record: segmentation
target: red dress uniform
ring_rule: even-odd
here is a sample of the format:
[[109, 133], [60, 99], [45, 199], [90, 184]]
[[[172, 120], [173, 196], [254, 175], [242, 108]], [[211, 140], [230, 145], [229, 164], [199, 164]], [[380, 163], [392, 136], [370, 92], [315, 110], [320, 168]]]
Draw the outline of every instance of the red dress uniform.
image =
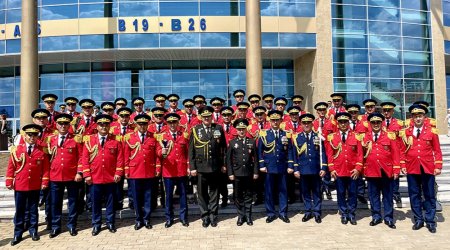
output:
[[49, 165], [50, 167], [48, 156], [40, 145], [35, 144], [30, 156], [27, 152], [27, 143], [23, 143], [12, 148], [11, 151], [6, 174], [6, 181], [5, 183], [6, 187], [11, 187], [16, 191], [27, 191], [40, 190], [43, 186], [48, 187], [49, 181]]
[[76, 111], [72, 112], [66, 111], [66, 113], [70, 115], [74, 118], [78, 117], [79, 115], [80, 117], [80, 113]]
[[235, 138], [237, 137], [237, 132], [236, 128], [233, 127], [231, 123], [227, 124], [222, 124], [222, 125], [224, 132], [227, 146], [228, 146], [230, 141]]
[[95, 117], [91, 116], [89, 122], [89, 124], [86, 128], [86, 123], [87, 123], [85, 115], [81, 114], [81, 115], [74, 119], [73, 118], [71, 130], [68, 131], [71, 133], [83, 135], [90, 135], [97, 134], [97, 125], [95, 122]]
[[125, 173], [130, 179], [151, 178], [155, 177], [157, 170], [160, 166], [159, 159], [157, 159], [156, 151], [157, 143], [153, 133], [148, 132], [146, 133], [144, 143], [141, 143], [140, 133], [137, 131], [133, 132], [124, 136], [124, 149], [125, 169]]
[[332, 115], [334, 117], [337, 113], [342, 112], [346, 112], [346, 110], [344, 106], [341, 106], [338, 108], [331, 107], [328, 109], [327, 116], [329, 119]]
[[[337, 132], [337, 124], [335, 120], [331, 120], [326, 118], [324, 118], [322, 129], [322, 134], [324, 137], [325, 138], [330, 134], [336, 132]], [[318, 132], [320, 126], [322, 125], [321, 122], [320, 118], [316, 118], [313, 122], [313, 127], [314, 131]]]
[[103, 184], [114, 183], [114, 175], [122, 176], [123, 172], [123, 149], [120, 136], [107, 135], [105, 140], [104, 147], [102, 147], [98, 134], [94, 135], [86, 136], [84, 138], [83, 156], [82, 154], [83, 174], [84, 177], [92, 177], [93, 184]]
[[405, 123], [401, 120], [395, 118], [391, 118], [389, 121], [389, 126], [387, 126], [387, 119], [384, 120], [382, 124], [386, 129], [386, 131], [391, 132], [395, 132], [398, 137], [398, 135], [399, 131], [403, 128], [404, 124]]
[[[47, 145], [48, 139], [50, 136], [54, 135], [55, 132], [56, 131], [48, 127], [46, 127], [37, 139], [37, 140], [36, 144], [40, 145], [43, 149], [45, 153], [48, 153]], [[14, 145], [25, 144], [23, 137], [24, 136], [22, 130], [19, 138], [17, 142], [16, 140], [14, 143]]]
[[333, 134], [328, 135], [326, 146], [326, 152], [328, 159], [328, 163], [329, 171], [331, 172], [335, 170], [338, 176], [343, 177], [350, 177], [351, 175], [350, 170], [356, 169], [361, 172], [362, 170], [363, 154], [361, 142], [357, 138], [354, 132], [350, 130], [346, 132], [346, 140], [344, 144], [342, 141], [341, 132], [331, 133]]
[[50, 115], [49, 120], [48, 127], [54, 130], [55, 128], [56, 130], [56, 122], [54, 121], [54, 117], [60, 114], [61, 113], [57, 111], [53, 111], [53, 113], [52, 113], [49, 111], [51, 113], [51, 117]]
[[399, 132], [402, 138], [405, 146], [401, 159], [401, 166], [406, 168], [408, 174], [421, 174], [421, 165], [426, 174], [434, 175], [434, 169], [442, 169], [442, 154], [440, 146], [439, 137], [436, 129], [425, 125], [421, 128], [419, 139], [414, 134], [414, 130], [418, 130], [413, 126]]
[[287, 121], [289, 122], [283, 122], [280, 126], [280, 128], [292, 134], [297, 134], [303, 132], [300, 122], [297, 122], [295, 126], [294, 127], [294, 123], [291, 121]]
[[176, 113], [181, 116], [183, 113], [183, 111], [181, 109], [177, 108], [176, 109], [168, 108], [167, 111], [167, 113]]
[[159, 130], [158, 127], [159, 124], [155, 123], [151, 123], [148, 127], [148, 132], [149, 132], [153, 134], [161, 133], [166, 131], [168, 129], [166, 124], [165, 123], [161, 123], [161, 127]]
[[[189, 133], [179, 129], [176, 133], [176, 140], [174, 140], [172, 133], [168, 130], [158, 136], [157, 151], [157, 155], [161, 162], [162, 167], [161, 167], [160, 171], [162, 171], [162, 177], [166, 178], [177, 177], [183, 177], [188, 175], [189, 165], [188, 149], [189, 139]], [[167, 143], [166, 144], [169, 150], [167, 157], [163, 158], [162, 153], [163, 143]]]
[[380, 131], [379, 136], [375, 143], [372, 132], [368, 132], [363, 138], [362, 143], [364, 154], [365, 161], [364, 162], [364, 175], [367, 177], [382, 177], [381, 170], [390, 178], [392, 178], [394, 174], [400, 174], [400, 150], [397, 144], [395, 133], [390, 132]]
[[[115, 135], [123, 135], [122, 126], [119, 122], [112, 122], [111, 125], [110, 130], [110, 134]], [[132, 125], [130, 124], [126, 126], [125, 134], [131, 133], [134, 132], [134, 129]]]
[[215, 111], [212, 115], [212, 119], [213, 117], [212, 121], [213, 123], [222, 125], [223, 123], [223, 119], [220, 113], [215, 113]]
[[[430, 126], [435, 128], [436, 126], [436, 120], [433, 118], [425, 117], [424, 122], [424, 126]], [[414, 126], [414, 122], [413, 119], [406, 119], [404, 123], [405, 127], [412, 127]]]
[[180, 124], [184, 129], [185, 131], [190, 133], [193, 127], [201, 123], [201, 121], [196, 114], [191, 114], [191, 116], [190, 116], [186, 113], [182, 113], [184, 114], [180, 115], [181, 119], [180, 120]]
[[264, 129], [271, 129], [270, 122], [266, 121], [262, 122], [262, 124], [258, 122], [255, 121], [255, 122], [249, 125], [247, 131], [248, 129], [248, 134], [249, 134], [251, 138], [257, 138], [259, 135], [259, 131], [261, 130], [261, 126]]
[[50, 156], [50, 181], [73, 181], [75, 177], [78, 172], [83, 172], [82, 161], [83, 143], [81, 135], [67, 134], [62, 147], [58, 143], [60, 135], [56, 134], [50, 137], [49, 136], [48, 148]]
[[[134, 117], [140, 114], [146, 114], [144, 111], [140, 112], [134, 111], [130, 116], [130, 122], [133, 121], [134, 121]], [[151, 116], [150, 113], [149, 115]]]

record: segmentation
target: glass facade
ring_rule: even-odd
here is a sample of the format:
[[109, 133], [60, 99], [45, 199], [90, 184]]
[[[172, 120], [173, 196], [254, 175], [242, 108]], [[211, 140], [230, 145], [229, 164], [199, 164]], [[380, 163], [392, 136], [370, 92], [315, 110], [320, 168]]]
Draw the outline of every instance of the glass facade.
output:
[[434, 108], [433, 72], [431, 38], [430, 9], [429, 0], [332, 0], [333, 67], [334, 91], [346, 93], [347, 97], [347, 103], [358, 103], [367, 98], [371, 98], [381, 101], [391, 101], [398, 104], [396, 108], [398, 117], [404, 116], [409, 106], [416, 100], [425, 100], [432, 104], [432, 112]]
[[[80, 99], [91, 98], [99, 104], [105, 101], [113, 101], [117, 97], [123, 97], [129, 100], [135, 97], [142, 96], [146, 101], [145, 107], [154, 107], [153, 96], [158, 93], [178, 93], [181, 99], [190, 98], [195, 95], [202, 94], [208, 99], [216, 96], [226, 99], [231, 104], [233, 90], [246, 88], [246, 79], [245, 60], [178, 60], [154, 61], [131, 61], [75, 63], [40, 65], [40, 96], [49, 93], [55, 93], [59, 98], [58, 103], [62, 103], [66, 97], [74, 96]], [[263, 60], [263, 93], [272, 93], [277, 96], [284, 96], [291, 97], [294, 93], [294, 71], [293, 60]], [[0, 68], [0, 113], [6, 113], [10, 117], [19, 117], [20, 91], [20, 71], [18, 67]]]

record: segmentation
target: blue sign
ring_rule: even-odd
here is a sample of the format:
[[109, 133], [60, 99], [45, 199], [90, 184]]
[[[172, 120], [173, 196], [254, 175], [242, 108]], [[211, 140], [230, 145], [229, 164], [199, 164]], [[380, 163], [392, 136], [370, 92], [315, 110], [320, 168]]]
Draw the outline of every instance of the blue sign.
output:
[[[205, 31], [207, 27], [206, 22], [207, 21], [203, 18], [200, 19], [200, 23], [196, 24], [194, 18], [189, 18], [188, 23], [183, 24], [180, 19], [171, 19], [171, 23], [170, 23], [172, 32], [173, 31], [181, 31], [184, 25], [188, 25], [188, 30], [190, 31], [194, 31], [198, 30]], [[156, 27], [158, 24], [151, 25], [147, 19], [141, 19], [143, 20], [135, 19], [134, 19], [132, 23], [132, 29], [136, 32], [141, 32], [139, 31], [147, 32], [152, 27]], [[118, 30], [119, 32], [123, 32], [127, 31], [127, 24], [125, 19], [118, 19]], [[158, 26], [163, 27], [164, 23], [160, 22]]]

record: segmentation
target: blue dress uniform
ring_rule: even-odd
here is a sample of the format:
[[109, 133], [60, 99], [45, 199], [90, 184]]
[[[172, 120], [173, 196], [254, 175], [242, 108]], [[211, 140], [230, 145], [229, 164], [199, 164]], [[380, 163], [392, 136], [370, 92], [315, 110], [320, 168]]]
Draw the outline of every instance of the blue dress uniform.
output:
[[[265, 202], [266, 212], [268, 217], [266, 222], [271, 223], [276, 217], [276, 213], [274, 203], [273, 193], [276, 185], [278, 187], [279, 203], [279, 216], [283, 221], [288, 222], [287, 213], [288, 208], [287, 193], [287, 185], [286, 180], [288, 167], [293, 169], [293, 160], [288, 160], [292, 155], [292, 147], [291, 134], [281, 130], [268, 129], [260, 131], [258, 142], [258, 149], [259, 167], [261, 171], [264, 167], [267, 171], [265, 182]], [[280, 112], [272, 111], [268, 113], [271, 120], [275, 118], [281, 119]]]
[[[321, 170], [326, 171], [327, 169], [327, 162], [324, 145], [319, 147], [318, 143], [321, 143], [319, 135], [312, 131], [308, 134], [303, 132], [293, 136], [293, 148], [292, 152], [294, 161], [294, 171], [300, 173], [300, 180], [301, 189], [304, 201], [305, 213], [304, 222], [313, 216], [320, 219], [321, 213], [322, 198], [321, 193], [321, 178], [319, 174]], [[323, 153], [319, 153], [321, 149]]]

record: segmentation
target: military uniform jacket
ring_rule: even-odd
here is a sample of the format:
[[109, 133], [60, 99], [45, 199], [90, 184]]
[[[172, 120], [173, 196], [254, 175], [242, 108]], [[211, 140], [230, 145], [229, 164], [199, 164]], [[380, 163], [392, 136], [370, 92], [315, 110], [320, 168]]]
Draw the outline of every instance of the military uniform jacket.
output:
[[93, 116], [90, 117], [89, 125], [86, 128], [86, 124], [85, 115], [81, 114], [83, 115], [80, 115], [76, 118], [72, 120], [72, 130], [68, 132], [83, 135], [90, 135], [97, 134], [97, 125], [95, 121], [95, 117]]
[[330, 107], [327, 112], [327, 116], [329, 119], [332, 115], [334, 120], [334, 117], [337, 113], [342, 112], [346, 112], [346, 110], [344, 106], [340, 106], [339, 108], [331, 107]]
[[191, 114], [190, 119], [189, 121], [189, 116], [188, 114], [183, 112], [183, 114], [181, 114], [180, 125], [184, 128], [186, 132], [190, 133], [191, 132], [193, 127], [199, 124], [201, 124], [201, 120], [200, 120], [195, 113]]
[[294, 126], [294, 124], [291, 120], [287, 122], [283, 122], [280, 126], [280, 128], [292, 134], [297, 134], [302, 132], [303, 131], [301, 125], [302, 124], [298, 121]]
[[[110, 134], [117, 135], [123, 135], [122, 132], [122, 125], [118, 122], [113, 122], [112, 124], [111, 122], [110, 133]], [[134, 132], [134, 127], [130, 124], [126, 126], [126, 129], [125, 134], [131, 133]]]
[[366, 133], [362, 141], [362, 143], [364, 154], [364, 175], [367, 177], [382, 177], [381, 169], [389, 177], [393, 177], [394, 174], [400, 174], [400, 150], [398, 146], [396, 138], [395, 133], [391, 132], [380, 131], [379, 136], [376, 142], [374, 140], [373, 132]]
[[292, 145], [291, 134], [286, 132], [282, 130], [278, 130], [279, 135], [277, 139], [273, 130], [269, 129], [267, 130], [261, 130], [260, 135], [258, 141], [258, 150], [259, 168], [267, 168], [268, 173], [282, 174], [287, 173], [287, 168], [294, 168], [293, 164], [292, 153]]
[[57, 133], [49, 138], [48, 146], [48, 150], [50, 155], [50, 181], [73, 181], [77, 173], [83, 171], [82, 162], [83, 143], [81, 135], [75, 135], [68, 133], [65, 138], [62, 147], [59, 144], [59, 134]]
[[237, 137], [237, 132], [236, 128], [233, 127], [231, 123], [229, 123], [228, 126], [228, 133], [227, 130], [227, 124], [222, 124], [224, 130], [226, 141], [226, 145], [228, 146], [230, 141], [235, 138]]
[[[436, 120], [434, 118], [426, 117], [425, 116], [424, 122], [424, 126], [436, 128]], [[404, 126], [407, 127], [414, 127], [414, 123], [413, 119], [406, 119], [404, 123]]]
[[155, 138], [153, 133], [147, 132], [145, 136], [144, 143], [141, 143], [140, 133], [138, 131], [131, 133], [124, 136], [123, 142], [124, 148], [124, 164], [125, 174], [127, 174], [129, 179], [149, 178], [153, 178], [158, 170], [161, 166], [157, 157], [156, 150], [157, 146], [157, 142]]
[[148, 127], [148, 131], [153, 134], [162, 133], [166, 131], [167, 129], [168, 131], [167, 125], [165, 123], [161, 123], [160, 128], [159, 130], [159, 124], [155, 123], [150, 123]]
[[328, 135], [337, 131], [337, 124], [335, 120], [331, 120], [326, 118], [324, 118], [323, 126], [322, 126], [320, 118], [316, 118], [313, 122], [313, 128], [315, 132], [317, 132], [319, 131], [319, 127], [322, 127], [322, 134], [326, 139]]
[[[247, 129], [248, 130], [248, 134], [253, 138], [257, 139], [259, 137], [259, 133], [261, 129], [260, 128], [260, 122], [257, 122], [255, 119], [254, 122], [249, 125]], [[262, 128], [263, 130], [270, 129], [270, 123], [266, 121], [265, 121], [263, 122], [262, 123]]]
[[246, 138], [242, 139], [238, 138], [235, 138], [230, 141], [227, 151], [226, 160], [227, 172], [229, 176], [234, 175], [240, 177], [246, 177], [251, 176], [258, 173], [257, 155], [256, 140], [251, 138]]
[[105, 140], [104, 147], [101, 147], [101, 143], [98, 134], [89, 136], [85, 136], [83, 140], [84, 142], [82, 161], [83, 165], [83, 177], [92, 177], [92, 182], [95, 184], [101, 184], [114, 183], [114, 176], [116, 175], [123, 176], [123, 171], [124, 161], [123, 150], [120, 136], [107, 135]]
[[6, 181], [5, 183], [6, 187], [11, 187], [16, 191], [25, 191], [40, 190], [42, 186], [48, 186], [49, 178], [49, 162], [48, 155], [43, 150], [42, 146], [35, 144], [30, 156], [27, 152], [27, 147], [25, 143], [13, 147], [12, 146], [6, 174]]
[[346, 142], [342, 142], [341, 132], [331, 133], [333, 134], [328, 135], [326, 146], [326, 152], [328, 160], [328, 165], [329, 171], [336, 171], [338, 176], [344, 177], [347, 176], [347, 177], [351, 176], [350, 170], [356, 169], [361, 172], [362, 171], [363, 155], [362, 146], [356, 135], [353, 131], [348, 130], [346, 133]]
[[387, 132], [396, 132], [396, 135], [398, 135], [398, 132], [403, 128], [404, 122], [401, 120], [395, 118], [391, 118], [389, 124], [389, 128], [385, 119], [382, 123], [383, 127], [385, 127]]
[[[189, 165], [188, 149], [189, 143], [189, 136], [188, 132], [184, 132], [181, 127], [176, 133], [176, 139], [173, 138], [172, 132], [168, 130], [158, 136], [157, 151], [157, 155], [161, 162], [161, 169], [158, 171], [162, 172], [162, 176], [167, 178], [174, 177], [182, 177], [188, 175]], [[162, 154], [162, 147], [167, 147], [169, 151], [165, 159]]]
[[312, 175], [319, 174], [320, 170], [327, 171], [327, 160], [326, 156], [325, 147], [321, 141], [322, 145], [322, 158], [320, 158], [320, 149], [319, 145], [315, 145], [315, 140], [319, 139], [319, 135], [314, 132], [310, 132], [309, 139], [307, 137], [305, 133], [300, 133], [292, 136], [293, 143], [292, 158], [294, 161], [294, 170], [295, 172], [299, 171], [301, 175]]
[[215, 124], [211, 124], [211, 131], [209, 134], [202, 123], [193, 128], [191, 132], [189, 142], [189, 158], [190, 166], [191, 170], [196, 170], [201, 173], [207, 173], [218, 172], [223, 165], [224, 167], [224, 155], [226, 148], [226, 141], [225, 134], [221, 125]]
[[413, 126], [399, 132], [405, 145], [401, 159], [401, 166], [406, 168], [408, 174], [420, 174], [421, 172], [420, 167], [422, 166], [426, 174], [434, 174], [434, 169], [442, 169], [442, 154], [440, 146], [439, 137], [436, 129], [429, 126], [422, 126], [419, 138], [414, 135], [414, 130], [418, 130]]

